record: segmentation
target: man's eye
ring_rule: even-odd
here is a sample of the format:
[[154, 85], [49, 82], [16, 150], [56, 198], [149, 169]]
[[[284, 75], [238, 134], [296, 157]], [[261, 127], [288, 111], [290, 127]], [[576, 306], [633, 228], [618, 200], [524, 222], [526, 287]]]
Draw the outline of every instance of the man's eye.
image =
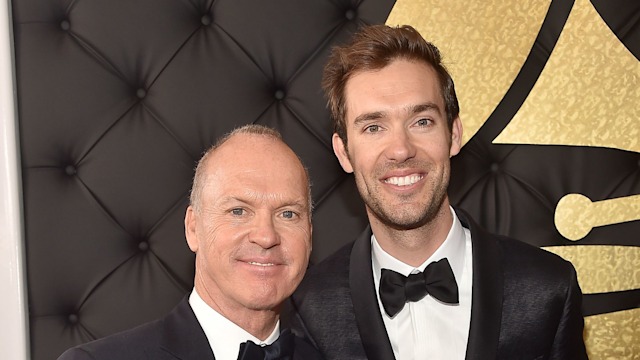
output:
[[423, 118], [424, 119], [420, 119], [415, 123], [419, 126], [425, 126], [429, 125], [430, 121], [429, 119]]
[[365, 132], [367, 132], [371, 133], [376, 132], [380, 130], [380, 127], [377, 125], [370, 125], [365, 128]]
[[296, 215], [296, 213], [292, 211], [288, 210], [287, 211], [283, 211], [282, 216], [287, 219], [293, 219]]
[[234, 208], [236, 209], [232, 209], [231, 212], [234, 216], [235, 215], [239, 216], [244, 214], [245, 212], [245, 210], [241, 208]]

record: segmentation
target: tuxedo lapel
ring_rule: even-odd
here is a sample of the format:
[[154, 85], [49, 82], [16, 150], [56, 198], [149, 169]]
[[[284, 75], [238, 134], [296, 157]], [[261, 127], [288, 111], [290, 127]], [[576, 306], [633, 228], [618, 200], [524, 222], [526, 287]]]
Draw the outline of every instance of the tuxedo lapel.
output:
[[349, 281], [353, 305], [358, 328], [368, 360], [385, 360], [394, 359], [394, 355], [379, 308], [373, 278], [371, 260], [371, 230], [369, 226], [355, 242], [350, 256], [349, 275]]
[[215, 360], [208, 340], [188, 302], [188, 297], [185, 297], [163, 320], [162, 338], [160, 346], [164, 350], [172, 355], [177, 359], [186, 360]]
[[503, 283], [502, 260], [503, 254], [497, 243], [490, 235], [473, 223], [463, 211], [456, 209], [456, 212], [464, 227], [469, 228], [472, 236], [473, 270], [471, 319], [466, 356], [466, 360], [473, 360], [496, 359], [501, 324], [503, 293], [504, 287]]

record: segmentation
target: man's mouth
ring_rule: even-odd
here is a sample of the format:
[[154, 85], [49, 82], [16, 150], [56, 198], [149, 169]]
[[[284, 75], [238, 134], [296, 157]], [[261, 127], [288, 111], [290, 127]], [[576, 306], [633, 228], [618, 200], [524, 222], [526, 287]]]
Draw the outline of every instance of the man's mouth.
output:
[[423, 177], [423, 175], [413, 174], [409, 175], [400, 177], [390, 177], [384, 180], [385, 183], [398, 186], [409, 186], [414, 184], [421, 180]]
[[273, 266], [276, 264], [272, 263], [265, 263], [249, 261], [248, 264], [252, 265], [266, 267]]

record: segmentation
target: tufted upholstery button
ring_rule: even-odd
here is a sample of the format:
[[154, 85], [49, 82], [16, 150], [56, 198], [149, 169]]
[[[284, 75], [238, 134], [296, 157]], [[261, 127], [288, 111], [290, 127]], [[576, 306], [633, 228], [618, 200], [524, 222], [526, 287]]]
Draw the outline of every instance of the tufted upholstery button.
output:
[[136, 96], [140, 99], [143, 99], [147, 94], [146, 90], [142, 88], [138, 88], [136, 92]]
[[285, 95], [285, 92], [283, 90], [279, 89], [277, 91], [276, 89], [274, 96], [277, 100], [281, 100], [284, 99]]
[[204, 15], [201, 17], [201, 21], [202, 25], [207, 26], [211, 24], [212, 23], [212, 19], [210, 15]]
[[72, 176], [76, 174], [77, 174], [77, 168], [73, 165], [67, 165], [64, 170], [67, 175]]
[[62, 30], [67, 31], [70, 29], [70, 22], [67, 20], [63, 20], [62, 22], [61, 20], [60, 26]]
[[76, 324], [78, 321], [78, 315], [76, 314], [69, 314], [68, 317], [68, 322], [71, 324]]
[[492, 163], [490, 167], [491, 171], [495, 173], [498, 172], [499, 168], [499, 164], [497, 163]]
[[356, 15], [356, 11], [353, 9], [348, 9], [345, 13], [345, 15], [346, 19], [350, 21], [355, 19]]
[[138, 245], [139, 250], [145, 252], [143, 251], [147, 251], [149, 249], [149, 245], [147, 241], [141, 241]]

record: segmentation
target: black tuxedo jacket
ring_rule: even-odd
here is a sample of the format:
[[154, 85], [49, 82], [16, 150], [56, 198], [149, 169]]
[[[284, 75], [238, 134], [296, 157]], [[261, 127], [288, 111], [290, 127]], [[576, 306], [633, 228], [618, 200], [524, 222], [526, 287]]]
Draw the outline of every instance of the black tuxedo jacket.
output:
[[[463, 212], [456, 210], [458, 216], [465, 227], [469, 228], [472, 235], [473, 269], [473, 280], [471, 320], [466, 355], [467, 360], [514, 359], [557, 359], [578, 360], [587, 358], [583, 338], [583, 317], [581, 313], [581, 293], [573, 266], [556, 255], [519, 241], [489, 234], [473, 222]], [[371, 230], [367, 229], [359, 238], [309, 270], [288, 304], [290, 313], [288, 317], [294, 332], [307, 338], [316, 345], [327, 359], [355, 359], [388, 360], [394, 357], [377, 301], [371, 265]]]
[[[189, 304], [186, 296], [166, 317], [140, 326], [136, 328], [87, 343], [68, 350], [60, 356], [57, 360], [141, 360], [145, 359], [162, 360], [215, 360], [207, 338]], [[296, 338], [293, 360], [322, 359], [315, 348], [301, 338]]]

